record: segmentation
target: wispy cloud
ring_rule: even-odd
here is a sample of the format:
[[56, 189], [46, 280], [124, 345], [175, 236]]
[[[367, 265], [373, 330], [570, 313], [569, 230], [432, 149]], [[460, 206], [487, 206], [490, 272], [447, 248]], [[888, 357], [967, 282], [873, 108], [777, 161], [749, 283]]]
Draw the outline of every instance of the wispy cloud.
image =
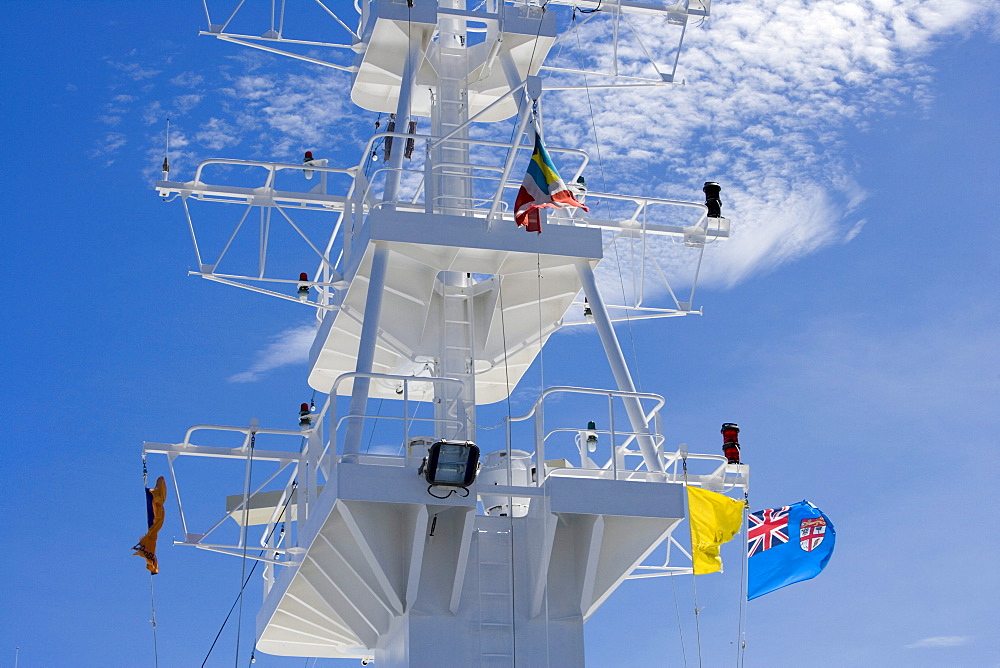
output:
[[[108, 58], [107, 61], [111, 66], [127, 75], [133, 81], [140, 82], [154, 77], [160, 74], [161, 70], [154, 69], [139, 62], [124, 62]], [[135, 57], [137, 52], [134, 50], [127, 56]]]
[[[685, 199], [699, 199], [702, 181], [715, 180], [723, 184], [724, 213], [733, 221], [732, 240], [707, 248], [701, 282], [728, 286], [798, 259], [831, 244], [851, 242], [864, 229], [855, 212], [866, 197], [865, 186], [855, 181], [846, 135], [892, 113], [916, 113], [933, 102], [928, 54], [948, 36], [978, 29], [1000, 37], [996, 0], [895, 0], [832, 2], [828, 0], [748, 0], [715, 4], [711, 20], [689, 28], [678, 74], [688, 85], [660, 88], [548, 92], [543, 99], [547, 134], [552, 144], [587, 148], [592, 158], [586, 179], [594, 190], [636, 191]], [[187, 148], [171, 141], [171, 162], [176, 171], [212, 152], [229, 151], [240, 156], [296, 161], [305, 149], [359, 145], [367, 116], [356, 111], [346, 94], [350, 79], [343, 73], [275, 59], [259, 53], [235, 52], [211, 72], [171, 71], [165, 62], [145, 63], [134, 53], [108, 61], [131, 86], [108, 107], [102, 120], [124, 133], [128, 112], [152, 127], [169, 114], [174, 131], [191, 139]], [[610, 68], [612, 53], [608, 43], [614, 16], [599, 14], [551, 56], [565, 66]], [[664, 19], [622, 22], [619, 32], [627, 37], [633, 30], [663, 66], [675, 42]], [[671, 278], [690, 275], [697, 255], [670, 243], [652, 245]], [[619, 49], [620, 71], [631, 74], [651, 73], [642, 47], [624, 40]], [[163, 139], [149, 134], [149, 142], [159, 148]], [[636, 185], [636, 174], [648, 175]]]
[[91, 157], [106, 157], [114, 154], [128, 142], [125, 134], [118, 132], [107, 132], [96, 142], [95, 147], [91, 153]]
[[968, 644], [972, 639], [967, 636], [938, 636], [926, 637], [904, 647], [908, 649], [933, 648], [941, 648], [962, 646]]
[[267, 373], [276, 369], [295, 364], [305, 363], [308, 359], [308, 353], [316, 332], [316, 327], [312, 324], [306, 324], [287, 329], [274, 336], [268, 345], [256, 353], [255, 360], [246, 371], [231, 376], [228, 380], [235, 383], [246, 383], [258, 381]]
[[[634, 173], [663, 173], [652, 185], [661, 195], [697, 199], [703, 180], [722, 182], [725, 213], [734, 222], [732, 241], [708, 249], [703, 279], [731, 286], [755, 272], [770, 270], [832, 243], [851, 241], [864, 225], [850, 216], [867, 195], [852, 175], [844, 129], [864, 128], [877, 117], [928, 103], [931, 71], [923, 59], [943, 36], [977, 25], [975, 19], [995, 13], [995, 2], [892, 0], [875, 3], [797, 0], [715, 3], [712, 18], [702, 29], [690, 29], [679, 72], [689, 85], [678, 88], [608, 92], [599, 91], [558, 93], [559, 106], [548, 104], [548, 133], [567, 145], [587, 145], [596, 163], [588, 171], [588, 182], [596, 189], [634, 182]], [[593, 47], [606, 36], [595, 22], [590, 39], [570, 40], [560, 56], [567, 66], [611, 68], [610, 54]], [[652, 53], [665, 53], [672, 40], [661, 21], [633, 22], [639, 37]], [[641, 49], [620, 49], [626, 73], [640, 74], [643, 58]], [[672, 263], [690, 270], [693, 260], [667, 254]], [[593, 124], [578, 112], [593, 108]]]
[[203, 76], [193, 72], [183, 72], [169, 80], [171, 83], [178, 86], [191, 88], [199, 86], [205, 81]]

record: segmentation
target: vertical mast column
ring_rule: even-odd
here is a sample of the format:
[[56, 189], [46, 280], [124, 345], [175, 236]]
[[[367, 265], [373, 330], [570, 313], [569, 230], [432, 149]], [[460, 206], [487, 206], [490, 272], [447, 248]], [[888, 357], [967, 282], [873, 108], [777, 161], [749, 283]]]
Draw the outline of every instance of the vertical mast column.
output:
[[[590, 305], [600, 338], [617, 384], [621, 391], [634, 393], [636, 390], [605, 305], [598, 289], [592, 268], [588, 260], [577, 260], [576, 266], [584, 291]], [[639, 399], [634, 397], [623, 397], [623, 403], [645, 463], [648, 471], [655, 473], [663, 473], [662, 464], [657, 452], [654, 440], [649, 432], [644, 412]]]
[[[401, 80], [396, 115], [396, 132], [406, 132], [410, 118], [412, 94], [416, 76], [417, 67], [421, 57], [422, 39], [418, 36], [411, 36], [408, 43], [408, 49]], [[398, 198], [404, 154], [405, 140], [397, 137], [393, 142], [394, 149], [391, 153], [389, 163], [390, 170], [387, 175], [383, 199], [389, 208], [394, 208], [394, 203]]]
[[[441, 299], [441, 343], [437, 375], [458, 380], [463, 384], [461, 389], [448, 385], [439, 385], [436, 392], [435, 415], [437, 420], [436, 437], [454, 440], [475, 440], [475, 392], [472, 287], [473, 281], [463, 272], [443, 271], [438, 276]], [[449, 135], [468, 120], [468, 87], [469, 65], [466, 22], [465, 17], [440, 14], [435, 67], [438, 74], [438, 81], [432, 114], [433, 133], [439, 137]], [[450, 140], [440, 143], [433, 152], [435, 184], [432, 192], [436, 200], [431, 203], [430, 211], [451, 215], [465, 216], [470, 213], [472, 192], [469, 164], [468, 129], [464, 128]], [[465, 0], [440, 0], [439, 9], [466, 9]]]
[[[357, 373], [366, 374], [372, 371], [378, 335], [381, 308], [388, 262], [388, 248], [383, 245], [376, 245], [369, 275], [369, 282], [356, 366]], [[343, 449], [343, 454], [359, 454], [364, 420], [361, 416], [365, 414], [370, 387], [370, 377], [356, 377], [353, 382], [352, 394]]]
[[462, 382], [461, 389], [451, 385], [439, 385], [435, 405], [435, 416], [438, 420], [436, 434], [437, 438], [475, 441], [475, 385], [474, 316], [472, 294], [473, 280], [464, 272], [446, 271], [439, 274], [442, 301], [441, 314], [441, 347], [439, 355], [439, 376], [456, 379]]
[[[385, 246], [376, 244], [372, 261], [356, 366], [356, 374], [370, 374], [373, 369], [374, 356], [378, 337], [381, 307], [388, 261], [388, 250]], [[344, 454], [359, 454], [365, 413], [370, 390], [370, 377], [356, 377], [353, 382], [352, 393], [343, 450]], [[401, 79], [396, 115], [397, 131], [405, 131], [410, 117], [413, 88], [415, 82], [417, 66], [421, 57], [422, 38], [411, 36], [408, 43], [408, 48]], [[393, 209], [398, 198], [405, 141], [393, 141], [395, 148], [390, 157], [388, 173], [382, 200], [388, 208]]]
[[[434, 134], [439, 137], [447, 136], [468, 120], [468, 86], [469, 66], [466, 23], [466, 18], [440, 14], [435, 67], [438, 77], [432, 120]], [[434, 152], [436, 183], [433, 191], [437, 201], [432, 203], [433, 211], [455, 215], [468, 215], [472, 191], [469, 176], [469, 147], [464, 140], [469, 136], [466, 128], [456, 134], [453, 139], [439, 144]], [[465, 0], [440, 0], [439, 8], [465, 10]]]

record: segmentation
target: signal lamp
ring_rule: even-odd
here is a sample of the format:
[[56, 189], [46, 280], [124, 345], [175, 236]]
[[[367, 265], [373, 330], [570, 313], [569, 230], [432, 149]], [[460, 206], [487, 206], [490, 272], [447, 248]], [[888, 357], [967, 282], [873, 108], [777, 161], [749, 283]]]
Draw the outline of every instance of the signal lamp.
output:
[[299, 281], [297, 293], [300, 301], [306, 301], [310, 292], [310, 288], [308, 284], [308, 273], [302, 272], [299, 277]]
[[312, 417], [310, 413], [310, 407], [308, 403], [302, 403], [300, 407], [299, 418], [299, 427], [306, 428], [312, 425]]
[[587, 447], [589, 452], [595, 452], [597, 447], [598, 439], [596, 431], [596, 425], [594, 421], [589, 421], [587, 427], [587, 435], [586, 439]]
[[704, 182], [703, 191], [706, 196], [706, 206], [708, 210], [707, 216], [711, 218], [720, 218], [722, 205], [720, 197], [721, 187], [717, 182]]
[[727, 464], [740, 464], [740, 447], [738, 440], [739, 429], [737, 424], [733, 423], [723, 423], [721, 431], [723, 438], [723, 443], [722, 450], [727, 459]]

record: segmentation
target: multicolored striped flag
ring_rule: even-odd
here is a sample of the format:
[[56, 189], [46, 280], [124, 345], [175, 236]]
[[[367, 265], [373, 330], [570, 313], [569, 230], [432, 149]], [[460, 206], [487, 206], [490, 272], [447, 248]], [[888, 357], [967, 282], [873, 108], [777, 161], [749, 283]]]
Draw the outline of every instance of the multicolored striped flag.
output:
[[515, 202], [515, 220], [518, 226], [524, 226], [530, 232], [541, 232], [539, 208], [556, 208], [578, 207], [589, 212], [588, 208], [576, 199], [558, 173], [539, 135], [536, 131], [534, 150], [525, 176]]

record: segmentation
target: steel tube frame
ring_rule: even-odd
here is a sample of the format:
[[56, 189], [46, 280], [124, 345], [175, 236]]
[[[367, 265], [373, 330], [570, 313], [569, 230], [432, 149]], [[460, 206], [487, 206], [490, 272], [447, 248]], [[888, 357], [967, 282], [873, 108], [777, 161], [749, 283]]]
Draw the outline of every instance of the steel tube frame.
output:
[[363, 418], [370, 390], [370, 377], [364, 375], [372, 373], [374, 357], [378, 335], [381, 308], [388, 263], [389, 249], [376, 241], [369, 278], [368, 291], [366, 299], [365, 316], [363, 320], [355, 374], [360, 374], [354, 379], [347, 430], [345, 436], [343, 454], [360, 454], [360, 444], [364, 422]]
[[[597, 286], [593, 270], [588, 260], [578, 260], [575, 264], [586, 296], [590, 304], [601, 341], [619, 389], [629, 393], [636, 393], [636, 389], [604, 303]], [[639, 400], [635, 397], [623, 396], [622, 399], [633, 430], [637, 435], [637, 441], [648, 471], [659, 474], [663, 473], [662, 464], [658, 455], [654, 440], [650, 434], [643, 409]]]

